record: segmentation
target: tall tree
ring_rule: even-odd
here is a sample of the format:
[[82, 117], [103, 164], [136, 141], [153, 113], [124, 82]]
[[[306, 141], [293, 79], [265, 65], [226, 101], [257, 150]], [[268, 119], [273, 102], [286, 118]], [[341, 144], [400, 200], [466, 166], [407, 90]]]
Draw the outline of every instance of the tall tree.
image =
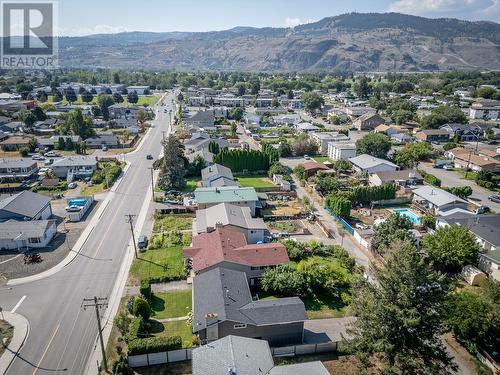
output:
[[163, 158], [160, 161], [160, 167], [159, 186], [165, 190], [175, 189], [182, 190], [186, 184], [184, 177], [186, 173], [185, 166], [185, 162], [182, 143], [173, 135], [169, 135], [162, 143], [164, 154]]
[[444, 333], [442, 321], [442, 308], [446, 294], [446, 289], [442, 279], [426, 265], [421, 255], [410, 242], [397, 242], [392, 245], [386, 268], [373, 267], [373, 271], [378, 283], [372, 284], [363, 280], [355, 287], [352, 306], [357, 318], [349, 332], [354, 336], [349, 345], [357, 354], [367, 356], [367, 361], [371, 361], [371, 355], [382, 354], [384, 368], [381, 373], [407, 375], [452, 374], [456, 367], [447, 353], [440, 336]]
[[101, 114], [104, 120], [108, 121], [109, 119], [109, 106], [113, 105], [114, 103], [113, 98], [109, 95], [99, 95], [98, 100], [98, 102]]
[[137, 103], [139, 99], [138, 95], [136, 91], [131, 91], [133, 92], [129, 92], [127, 96], [129, 104], [130, 103], [135, 104]]
[[303, 103], [306, 110], [312, 113], [316, 112], [316, 110], [320, 109], [324, 103], [324, 99], [322, 95], [318, 93], [313, 92], [309, 92], [307, 93], [306, 93], [301, 96], [301, 100]]
[[356, 148], [358, 154], [367, 154], [375, 157], [382, 158], [386, 158], [389, 151], [391, 147], [391, 143], [388, 137], [381, 133], [371, 133], [367, 134], [357, 141], [356, 142]]
[[66, 100], [70, 103], [76, 102], [77, 100], [77, 96], [75, 91], [72, 87], [68, 87], [65, 91], [65, 96]]
[[79, 135], [82, 139], [86, 139], [96, 134], [95, 133], [92, 127], [92, 120], [89, 118], [84, 116], [80, 108], [77, 108], [69, 113], [66, 121], [66, 125], [71, 131], [72, 135]]

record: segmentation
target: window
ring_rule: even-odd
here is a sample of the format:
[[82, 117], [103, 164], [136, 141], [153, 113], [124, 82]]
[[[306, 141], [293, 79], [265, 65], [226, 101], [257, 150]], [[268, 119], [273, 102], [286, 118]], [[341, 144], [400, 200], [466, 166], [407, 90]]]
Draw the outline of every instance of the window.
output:
[[29, 243], [34, 243], [34, 244], [38, 243], [42, 243], [41, 242], [40, 238], [29, 238]]
[[234, 324], [234, 329], [243, 329], [247, 327], [247, 324], [237, 323], [239, 324]]

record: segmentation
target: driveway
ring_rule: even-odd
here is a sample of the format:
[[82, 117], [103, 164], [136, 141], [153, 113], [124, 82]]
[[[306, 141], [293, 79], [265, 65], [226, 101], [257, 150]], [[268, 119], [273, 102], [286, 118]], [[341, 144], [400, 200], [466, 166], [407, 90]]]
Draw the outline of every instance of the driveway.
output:
[[342, 318], [317, 319], [304, 321], [304, 342], [308, 344], [316, 344], [330, 341], [334, 342], [338, 342], [347, 337], [347, 327], [356, 319], [353, 317], [346, 317]]
[[484, 188], [479, 186], [473, 181], [463, 179], [461, 175], [454, 171], [441, 169], [433, 168], [431, 163], [420, 163], [418, 168], [437, 177], [442, 180], [442, 186], [448, 187], [469, 186], [474, 190], [470, 197], [473, 201], [489, 207], [496, 212], [500, 212], [500, 204], [493, 202], [488, 199], [488, 196], [494, 194], [494, 193]]

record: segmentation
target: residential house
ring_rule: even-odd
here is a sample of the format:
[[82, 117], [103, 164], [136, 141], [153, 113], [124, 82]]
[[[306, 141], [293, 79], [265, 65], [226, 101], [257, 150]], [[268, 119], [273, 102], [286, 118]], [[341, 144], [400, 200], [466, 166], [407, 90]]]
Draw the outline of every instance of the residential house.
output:
[[84, 142], [88, 148], [96, 149], [104, 147], [115, 148], [119, 147], [119, 141], [118, 136], [112, 133], [99, 133], [92, 137], [86, 138]]
[[355, 120], [353, 121], [353, 125], [356, 129], [360, 131], [367, 130], [373, 130], [378, 126], [385, 123], [385, 119], [376, 113], [369, 112], [361, 116]]
[[33, 160], [27, 159], [22, 159], [4, 158], [0, 160], [0, 180], [3, 182], [20, 182], [31, 178], [36, 176], [38, 172], [37, 162]]
[[224, 187], [209, 187], [197, 188], [194, 192], [195, 201], [197, 202], [199, 209], [203, 209], [222, 203], [229, 203], [240, 206], [246, 206], [250, 208], [251, 215], [255, 217], [256, 209], [261, 206], [255, 189], [251, 187], [238, 187], [226, 186]]
[[476, 124], [449, 123], [442, 126], [439, 128], [445, 130], [451, 134], [451, 137], [457, 136], [460, 141], [464, 142], [471, 141], [475, 141], [479, 140], [483, 138], [484, 132], [482, 128]]
[[225, 148], [230, 146], [230, 143], [226, 139], [222, 138], [210, 138], [209, 134], [203, 133], [194, 133], [191, 139], [190, 139], [184, 143], [185, 148], [188, 153], [192, 153], [198, 151], [204, 150], [208, 150], [209, 145], [212, 141], [219, 145], [219, 149]]
[[347, 160], [351, 158], [356, 156], [356, 148], [355, 144], [351, 143], [339, 142], [329, 142], [328, 145], [327, 154], [330, 159], [335, 161], [340, 160]]
[[381, 124], [376, 127], [375, 126], [374, 132], [377, 133], [382, 133], [390, 137], [393, 135], [401, 133], [405, 131], [404, 129], [397, 125], [391, 125]]
[[299, 132], [306, 133], [314, 132], [320, 129], [316, 126], [310, 123], [306, 122], [302, 122], [297, 124], [296, 123], [296, 127]]
[[11, 220], [21, 221], [40, 220], [44, 220], [49, 219], [52, 215], [52, 211], [50, 201], [50, 197], [26, 190], [7, 197], [0, 201], [0, 222]]
[[[370, 107], [358, 106], [354, 106], [352, 107], [346, 107], [341, 111], [345, 112], [346, 116], [352, 120], [354, 120], [365, 115], [371, 114], [375, 114], [376, 110]], [[378, 124], [373, 126], [373, 128], [378, 125]]]
[[6, 133], [10, 133], [10, 134], [18, 132], [23, 127], [23, 123], [18, 121], [11, 121], [13, 122], [8, 122], [1, 124], [0, 125], [0, 131], [2, 131]]
[[69, 140], [74, 144], [81, 142], [81, 137], [77, 135], [78, 136], [68, 135], [56, 135], [48, 138], [37, 138], [38, 146], [47, 150], [51, 150], [56, 148], [58, 144], [60, 138], [64, 139], [65, 143]]
[[279, 174], [274, 174], [273, 177], [273, 183], [279, 186], [281, 191], [290, 191], [292, 190], [292, 186], [291, 182], [285, 179], [283, 175]]
[[214, 97], [213, 101], [215, 105], [216, 104], [229, 107], [244, 107], [245, 105], [245, 99], [241, 97], [237, 97], [234, 95], [230, 94], [226, 94], [224, 95]]
[[0, 148], [4, 151], [18, 151], [24, 148], [29, 148], [30, 144], [30, 142], [33, 138], [32, 137], [18, 136], [12, 136], [0, 142]]
[[326, 155], [328, 151], [328, 143], [333, 142], [340, 142], [349, 141], [350, 139], [349, 137], [343, 134], [339, 134], [338, 132], [313, 132], [309, 134], [311, 138], [318, 146], [319, 151], [322, 155]]
[[197, 274], [201, 274], [217, 267], [222, 267], [243, 272], [246, 276], [250, 285], [257, 285], [260, 278], [266, 269], [288, 263], [289, 259], [286, 249], [281, 243], [271, 243], [249, 244], [246, 239], [245, 233], [241, 229], [236, 229], [231, 226], [225, 226], [217, 225], [213, 231], [202, 233], [194, 236], [190, 247], [184, 249], [184, 257], [187, 259], [192, 271]]
[[189, 106], [193, 106], [197, 107], [204, 106], [207, 102], [207, 101], [205, 96], [191, 96], [187, 98]]
[[473, 103], [469, 110], [469, 117], [472, 119], [493, 120], [496, 121], [500, 120], [500, 106], [498, 105], [493, 106], [483, 105], [479, 103]]
[[56, 220], [50, 220], [24, 221], [8, 220], [0, 223], [0, 250], [26, 250], [32, 248], [40, 248], [47, 247], [57, 231]]
[[62, 158], [57, 160], [53, 163], [51, 167], [55, 174], [58, 178], [67, 179], [70, 181], [74, 179], [91, 177], [97, 168], [97, 161], [95, 157], [87, 156], [69, 156], [71, 157]]
[[196, 219], [194, 222], [195, 235], [203, 233], [209, 233], [221, 227], [244, 233], [247, 243], [252, 244], [264, 242], [267, 231], [267, 227], [262, 218], [252, 218], [249, 207], [238, 206], [227, 203], [222, 203], [205, 209], [200, 209], [196, 211]]
[[309, 161], [302, 164], [301, 164], [304, 168], [306, 176], [309, 177], [314, 175], [319, 171], [325, 170], [329, 170], [329, 168], [323, 164], [313, 161]]
[[296, 99], [295, 97], [294, 99], [290, 99], [289, 102], [288, 107], [291, 109], [295, 110], [299, 110], [304, 108], [304, 105], [301, 99]]
[[196, 113], [192, 116], [184, 119], [185, 127], [191, 127], [197, 129], [215, 129], [214, 121], [215, 117], [214, 116], [213, 111], [201, 111]]
[[218, 267], [193, 277], [193, 330], [199, 337], [202, 343], [211, 342], [230, 335], [267, 340], [271, 346], [279, 346], [302, 343], [303, 337], [304, 322], [307, 318], [304, 303], [297, 297], [255, 301], [252, 297], [245, 272], [238, 271], [221, 267]]
[[397, 134], [392, 134], [390, 137], [391, 141], [397, 144], [401, 144], [410, 143], [414, 141], [414, 138], [410, 135], [406, 133], [395, 133]]
[[419, 209], [427, 213], [436, 215], [449, 210], [458, 208], [459, 209], [467, 210], [468, 203], [464, 200], [446, 191], [429, 185], [426, 185], [413, 190], [413, 204]]
[[282, 114], [284, 115], [273, 116], [272, 119], [274, 124], [279, 125], [295, 125], [301, 122], [301, 118], [300, 115], [296, 114]]
[[451, 137], [451, 133], [448, 131], [444, 129], [425, 129], [416, 133], [415, 135], [418, 140], [421, 141], [432, 143], [438, 143], [447, 142], [449, 141]]
[[219, 164], [213, 164], [201, 170], [202, 187], [211, 187], [218, 186], [216, 187], [227, 186], [240, 186], [234, 179], [231, 169], [228, 168]]
[[380, 186], [387, 183], [395, 184], [399, 186], [406, 187], [412, 187], [418, 185], [422, 185], [424, 180], [418, 171], [414, 170], [404, 169], [406, 170], [401, 170], [382, 172], [378, 172], [370, 174], [369, 179], [370, 184], [374, 186]]
[[484, 170], [489, 171], [496, 173], [500, 172], [500, 161], [494, 158], [485, 155], [483, 150], [482, 155], [477, 154], [473, 149], [466, 149], [457, 147], [446, 152], [444, 155], [453, 160], [455, 167], [466, 170], [471, 170], [477, 172]]
[[135, 91], [138, 95], [145, 95], [149, 93], [150, 87], [148, 86], [127, 86], [127, 92], [130, 93]]
[[399, 169], [399, 167], [393, 163], [384, 159], [377, 158], [367, 154], [363, 154], [348, 159], [351, 163], [357, 172], [365, 172], [369, 174], [374, 173], [380, 172], [395, 171]]
[[260, 108], [267, 108], [272, 107], [273, 97], [269, 96], [260, 96], [256, 98], [255, 103], [255, 107]]
[[295, 364], [275, 366], [268, 341], [230, 335], [221, 339], [211, 342], [210, 345], [205, 345], [194, 349], [192, 353], [192, 375], [235, 375], [239, 374], [258, 375], [329, 375], [329, 373], [320, 361], [308, 362], [303, 362]]

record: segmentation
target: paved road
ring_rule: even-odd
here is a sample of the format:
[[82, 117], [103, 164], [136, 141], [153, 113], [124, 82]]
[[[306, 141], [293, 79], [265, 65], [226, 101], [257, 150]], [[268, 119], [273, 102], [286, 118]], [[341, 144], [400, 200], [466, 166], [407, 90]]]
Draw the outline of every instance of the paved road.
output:
[[95, 296], [109, 297], [127, 253], [133, 250], [128, 247], [131, 236], [129, 228], [125, 221], [125, 214], [138, 214], [144, 202], [146, 193], [150, 188], [150, 168], [152, 161], [146, 159], [147, 154], [159, 155], [161, 148], [159, 141], [162, 134], [168, 127], [168, 115], [162, 111], [170, 105], [171, 94], [166, 99], [167, 107], [160, 107], [157, 118], [146, 140], [136, 152], [126, 156], [126, 160], [131, 164], [116, 192], [103, 212], [98, 224], [90, 234], [81, 251], [74, 261], [59, 272], [45, 279], [24, 285], [15, 286], [11, 289], [0, 286], [0, 304], [6, 310], [12, 310], [25, 295], [26, 297], [15, 311], [29, 319], [30, 329], [29, 337], [18, 358], [14, 361], [7, 374], [14, 375], [61, 373], [74, 375], [83, 373], [88, 359], [93, 351], [97, 332], [95, 312], [92, 308], [85, 311], [81, 308], [82, 298]]
[[446, 187], [469, 186], [474, 190], [470, 198], [476, 202], [489, 207], [495, 212], [500, 213], [500, 204], [493, 202], [488, 199], [488, 196], [494, 194], [488, 190], [479, 186], [473, 181], [463, 179], [461, 175], [454, 171], [441, 169], [433, 168], [431, 163], [420, 163], [419, 168], [428, 173], [430, 173], [441, 179], [442, 183], [441, 185]]

